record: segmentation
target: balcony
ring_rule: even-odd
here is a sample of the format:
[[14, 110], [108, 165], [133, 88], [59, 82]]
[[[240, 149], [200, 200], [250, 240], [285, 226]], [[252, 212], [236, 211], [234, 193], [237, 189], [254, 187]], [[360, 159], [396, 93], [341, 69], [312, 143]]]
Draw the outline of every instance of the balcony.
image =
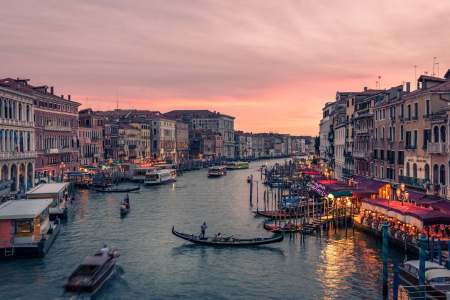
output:
[[424, 179], [410, 177], [404, 176], [399, 176], [399, 181], [404, 184], [411, 187], [414, 187], [422, 189], [426, 189], [427, 185], [429, 181]]
[[60, 154], [65, 153], [78, 152], [78, 150], [73, 148], [61, 148], [63, 149], [57, 148], [47, 148], [49, 149], [45, 149], [44, 152], [46, 154]]
[[49, 125], [45, 125], [44, 128], [44, 130], [53, 131], [70, 132], [72, 131], [72, 127], [68, 126], [63, 126]]
[[32, 151], [28, 152], [0, 152], [0, 160], [10, 160], [29, 159], [36, 158], [37, 155], [36, 152]]
[[447, 150], [448, 148], [446, 143], [439, 143], [428, 142], [427, 149], [427, 153], [430, 154], [438, 154], [445, 155], [447, 154]]

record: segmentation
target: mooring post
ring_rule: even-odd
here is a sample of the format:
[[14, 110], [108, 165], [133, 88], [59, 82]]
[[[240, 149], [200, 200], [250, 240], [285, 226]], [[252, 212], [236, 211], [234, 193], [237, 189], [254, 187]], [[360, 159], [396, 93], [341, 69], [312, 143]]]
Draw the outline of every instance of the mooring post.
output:
[[382, 226], [382, 246], [383, 266], [383, 299], [387, 299], [388, 297], [388, 233], [389, 225], [386, 221]]
[[398, 262], [395, 260], [394, 259], [393, 266], [393, 300], [398, 300], [398, 296], [399, 280], [399, 269]]
[[425, 270], [426, 250], [426, 239], [424, 235], [423, 234], [420, 236], [419, 243], [419, 248], [420, 246], [419, 253], [419, 286], [423, 286], [425, 283]]
[[430, 261], [434, 261], [435, 253], [435, 240], [434, 235], [431, 239], [430, 252]]
[[450, 269], [450, 240], [448, 240], [447, 243], [447, 260], [446, 265], [447, 269]]
[[249, 194], [250, 200], [250, 204], [252, 207], [252, 200], [253, 184], [253, 180], [251, 177], [250, 186], [249, 184], [250, 188], [250, 192]]
[[438, 254], [438, 263], [441, 264], [442, 264], [442, 242], [439, 238], [438, 241], [438, 246], [437, 244], [438, 250], [437, 248]]

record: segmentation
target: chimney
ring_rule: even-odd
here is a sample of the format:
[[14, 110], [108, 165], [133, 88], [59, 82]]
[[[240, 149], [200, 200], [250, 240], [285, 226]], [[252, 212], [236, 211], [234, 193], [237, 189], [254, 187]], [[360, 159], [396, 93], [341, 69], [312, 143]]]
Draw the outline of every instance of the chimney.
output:
[[405, 85], [405, 92], [409, 93], [410, 91], [410, 84], [411, 86], [410, 82], [406, 82]]
[[368, 88], [366, 85], [364, 88], [364, 92], [365, 92], [369, 89]]
[[64, 95], [61, 95], [60, 98], [63, 99], [64, 99]]
[[54, 92], [54, 88], [52, 85], [50, 88], [50, 92], [53, 96]]
[[71, 95], [69, 93], [68, 98], [69, 102], [71, 99]]

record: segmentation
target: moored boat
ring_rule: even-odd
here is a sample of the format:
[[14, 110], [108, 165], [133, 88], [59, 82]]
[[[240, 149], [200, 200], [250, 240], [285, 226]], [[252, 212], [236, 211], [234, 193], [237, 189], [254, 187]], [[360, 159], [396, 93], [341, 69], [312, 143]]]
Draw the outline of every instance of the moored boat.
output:
[[111, 276], [113, 272], [117, 257], [120, 255], [117, 251], [110, 251], [108, 250], [99, 252], [92, 256], [87, 256], [84, 260], [70, 276], [64, 286], [65, 292], [69, 293], [84, 294], [95, 294]]
[[230, 162], [226, 164], [226, 168], [229, 170], [235, 170], [248, 169], [249, 167], [249, 163], [247, 162], [238, 161], [234, 162]]
[[263, 225], [264, 229], [276, 233], [286, 232], [287, 233], [299, 232], [303, 230], [301, 224], [296, 224], [292, 222], [289, 222], [281, 224], [277, 224], [277, 222], [271, 221], [265, 221]]
[[144, 182], [145, 185], [159, 185], [174, 182], [176, 181], [177, 173], [175, 169], [159, 169], [161, 170], [156, 170], [148, 172], [146, 175]]
[[123, 188], [106, 187], [104, 188], [93, 188], [93, 190], [97, 192], [112, 193], [124, 193], [138, 191], [140, 190], [140, 186], [135, 186], [137, 187]]
[[274, 234], [272, 237], [266, 238], [259, 237], [246, 239], [239, 239], [232, 236], [228, 237], [217, 237], [219, 236], [211, 237], [204, 237], [198, 236], [191, 234], [182, 233], [177, 231], [172, 226], [172, 233], [176, 236], [187, 241], [197, 244], [210, 246], [237, 247], [253, 246], [269, 244], [274, 243], [281, 242], [284, 238], [282, 234]]
[[[405, 286], [415, 286], [419, 284], [419, 280], [418, 276], [419, 272], [419, 260], [409, 260], [400, 266], [399, 271], [399, 276], [401, 284]], [[445, 269], [445, 267], [437, 263], [430, 261], [425, 261], [425, 272], [436, 269]]]
[[208, 177], [220, 177], [226, 175], [226, 167], [224, 166], [213, 166], [208, 169]]

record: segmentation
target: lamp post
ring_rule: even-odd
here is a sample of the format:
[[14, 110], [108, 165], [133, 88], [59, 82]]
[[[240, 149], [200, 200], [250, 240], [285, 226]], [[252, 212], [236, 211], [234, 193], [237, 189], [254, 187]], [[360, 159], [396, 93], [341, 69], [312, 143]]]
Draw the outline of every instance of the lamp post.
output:
[[61, 182], [63, 182], [65, 165], [64, 162], [61, 162], [59, 166], [60, 170], [60, 174]]

